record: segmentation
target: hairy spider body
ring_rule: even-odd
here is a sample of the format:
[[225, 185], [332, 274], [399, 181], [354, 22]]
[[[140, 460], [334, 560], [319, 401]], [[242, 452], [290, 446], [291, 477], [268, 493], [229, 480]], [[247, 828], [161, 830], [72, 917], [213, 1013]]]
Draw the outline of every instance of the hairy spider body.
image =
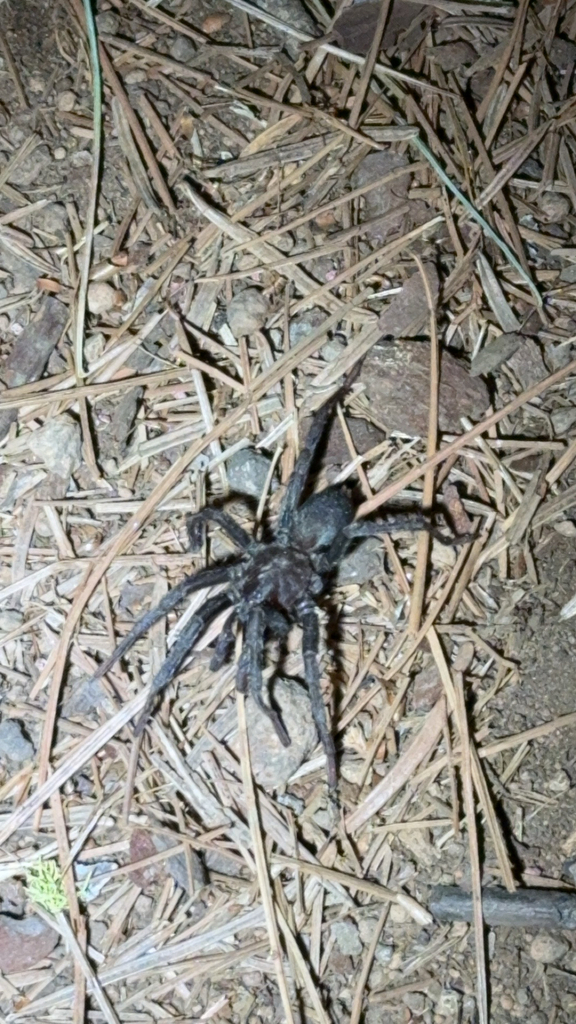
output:
[[418, 513], [398, 514], [377, 522], [354, 521], [354, 507], [345, 489], [332, 486], [301, 501], [314, 455], [337, 401], [347, 391], [356, 375], [353, 371], [340, 388], [317, 412], [286, 488], [273, 537], [268, 541], [255, 541], [226, 512], [209, 507], [186, 518], [191, 550], [199, 549], [204, 527], [210, 521], [220, 526], [241, 550], [236, 562], [202, 570], [186, 578], [163, 598], [159, 605], [142, 617], [99, 669], [94, 678], [102, 676], [155, 623], [195, 590], [225, 584], [228, 588], [207, 600], [180, 632], [151, 685], [146, 705], [134, 728], [136, 736], [144, 729], [158, 695], [177, 675], [206, 626], [226, 609], [231, 611], [218, 638], [210, 666], [216, 671], [233, 655], [237, 622], [243, 627], [242, 649], [237, 668], [236, 684], [238, 691], [250, 695], [255, 704], [268, 716], [281, 742], [287, 746], [291, 741], [278, 712], [264, 699], [262, 669], [266, 636], [285, 637], [293, 622], [301, 625], [304, 678], [310, 698], [313, 718], [327, 759], [328, 784], [333, 789], [337, 782], [335, 746], [326, 716], [318, 665], [319, 631], [316, 600], [329, 585], [335, 568], [354, 539], [402, 530], [438, 532]]

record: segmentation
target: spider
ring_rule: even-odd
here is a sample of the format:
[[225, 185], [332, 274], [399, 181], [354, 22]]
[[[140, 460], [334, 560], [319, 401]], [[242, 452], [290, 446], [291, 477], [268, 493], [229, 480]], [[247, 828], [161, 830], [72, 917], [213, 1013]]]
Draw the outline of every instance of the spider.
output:
[[226, 583], [226, 589], [208, 599], [180, 632], [150, 687], [146, 704], [133, 732], [140, 736], [154, 707], [157, 696], [178, 674], [205, 627], [226, 609], [231, 610], [216, 644], [209, 668], [216, 672], [231, 657], [235, 644], [235, 628], [239, 622], [243, 632], [243, 644], [237, 667], [236, 686], [242, 694], [249, 694], [258, 708], [268, 717], [284, 747], [292, 743], [278, 712], [263, 697], [262, 664], [266, 637], [285, 638], [294, 622], [301, 626], [305, 684], [309, 694], [312, 716], [326, 756], [328, 785], [333, 791], [337, 784], [336, 752], [324, 705], [318, 659], [319, 645], [318, 598], [329, 587], [337, 565], [356, 539], [400, 531], [428, 531], [446, 544], [461, 542], [465, 537], [445, 538], [422, 514], [414, 512], [396, 514], [379, 521], [354, 521], [354, 506], [345, 487], [331, 486], [302, 500], [313, 460], [326, 427], [338, 401], [348, 391], [358, 371], [351, 372], [338, 390], [318, 409], [283, 495], [275, 530], [269, 540], [255, 540], [226, 512], [211, 506], [187, 516], [186, 525], [192, 552], [200, 548], [205, 525], [210, 522], [220, 526], [240, 550], [236, 561], [201, 570], [187, 577], [141, 618], [94, 675], [95, 680], [103, 675], [159, 620], [177, 606], [188, 593]]

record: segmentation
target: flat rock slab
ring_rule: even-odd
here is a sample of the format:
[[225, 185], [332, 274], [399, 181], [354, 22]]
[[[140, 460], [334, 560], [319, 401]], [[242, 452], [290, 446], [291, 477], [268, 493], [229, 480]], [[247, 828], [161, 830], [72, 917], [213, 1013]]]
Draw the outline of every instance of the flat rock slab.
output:
[[4, 974], [24, 971], [32, 967], [51, 953], [59, 940], [59, 934], [47, 924], [40, 917], [33, 915], [19, 919], [6, 914], [0, 914], [0, 970]]
[[[411, 436], [426, 436], [428, 428], [431, 361], [429, 344], [409, 341], [379, 343], [370, 351], [363, 365], [360, 379], [365, 386], [367, 397], [379, 420], [390, 430], [396, 430]], [[462, 433], [461, 417], [466, 416], [475, 421], [481, 419], [489, 404], [489, 394], [483, 382], [477, 378], [472, 378], [466, 365], [447, 352], [442, 352], [439, 397], [439, 429], [443, 432]]]

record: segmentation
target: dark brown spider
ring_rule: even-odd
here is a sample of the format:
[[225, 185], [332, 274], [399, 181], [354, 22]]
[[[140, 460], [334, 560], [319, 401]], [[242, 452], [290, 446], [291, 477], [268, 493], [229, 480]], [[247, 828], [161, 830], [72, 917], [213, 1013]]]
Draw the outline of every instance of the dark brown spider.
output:
[[241, 693], [247, 693], [269, 718], [281, 742], [287, 747], [291, 742], [280, 716], [263, 698], [262, 661], [266, 636], [285, 637], [294, 621], [303, 629], [304, 676], [310, 699], [313, 718], [326, 755], [329, 787], [335, 789], [337, 781], [335, 745], [327, 721], [318, 666], [319, 628], [315, 602], [330, 583], [334, 570], [355, 539], [405, 530], [431, 532], [445, 543], [455, 543], [465, 538], [443, 538], [422, 514], [413, 512], [392, 515], [381, 521], [354, 521], [354, 508], [346, 489], [332, 486], [301, 501], [315, 452], [338, 400], [349, 388], [358, 371], [352, 371], [340, 389], [318, 409], [283, 496], [276, 527], [270, 541], [255, 541], [226, 512], [209, 507], [187, 517], [187, 528], [192, 551], [199, 549], [205, 524], [210, 521], [221, 527], [241, 550], [235, 563], [205, 569], [187, 577], [136, 623], [130, 632], [100, 667], [94, 678], [102, 676], [156, 623], [193, 591], [226, 583], [227, 589], [209, 599], [180, 632], [159, 672], [153, 680], [147, 702], [134, 730], [139, 736], [147, 722], [159, 693], [177, 676], [191, 650], [208, 624], [227, 608], [232, 609], [219, 637], [209, 668], [215, 672], [231, 657], [234, 648], [236, 623], [243, 625], [243, 645], [237, 668], [236, 687]]

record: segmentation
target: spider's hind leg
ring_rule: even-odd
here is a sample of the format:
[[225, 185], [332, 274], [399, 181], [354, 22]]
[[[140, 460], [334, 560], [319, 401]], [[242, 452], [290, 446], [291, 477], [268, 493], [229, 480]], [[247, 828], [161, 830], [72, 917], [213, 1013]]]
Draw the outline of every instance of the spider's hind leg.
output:
[[262, 692], [263, 683], [262, 670], [262, 657], [264, 646], [264, 636], [266, 625], [264, 610], [257, 606], [250, 610], [244, 630], [243, 647], [238, 666], [236, 686], [241, 693], [249, 693], [257, 707], [269, 718], [283, 746], [290, 746], [291, 742], [290, 738], [278, 712], [268, 705], [264, 700]]
[[330, 789], [335, 790], [337, 786], [336, 752], [333, 738], [329, 726], [320, 683], [320, 674], [318, 664], [319, 642], [319, 628], [316, 608], [312, 603], [306, 602], [300, 607], [300, 620], [303, 630], [303, 639], [302, 643], [305, 672], [305, 678], [311, 702], [312, 715], [326, 756], [328, 783]]
[[227, 619], [218, 638], [214, 652], [210, 664], [210, 670], [214, 672], [218, 671], [229, 659], [232, 653], [235, 642], [235, 635], [234, 628], [238, 618], [237, 614], [234, 610]]

